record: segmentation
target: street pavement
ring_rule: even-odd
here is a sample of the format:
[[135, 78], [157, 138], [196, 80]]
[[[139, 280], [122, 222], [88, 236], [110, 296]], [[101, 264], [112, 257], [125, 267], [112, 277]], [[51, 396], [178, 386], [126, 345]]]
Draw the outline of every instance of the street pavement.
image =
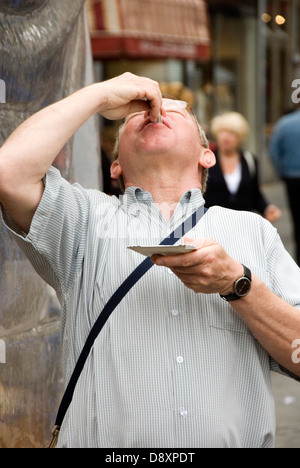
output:
[[[290, 378], [284, 377], [276, 373], [272, 373], [272, 380], [276, 409], [277, 424], [276, 443], [276, 448], [300, 448], [300, 383], [297, 382]], [[291, 218], [286, 195], [284, 184], [280, 182], [267, 184], [262, 187], [264, 193], [272, 204], [276, 204], [283, 212], [283, 216], [275, 225], [287, 250], [293, 257], [295, 251], [293, 239], [293, 231]]]

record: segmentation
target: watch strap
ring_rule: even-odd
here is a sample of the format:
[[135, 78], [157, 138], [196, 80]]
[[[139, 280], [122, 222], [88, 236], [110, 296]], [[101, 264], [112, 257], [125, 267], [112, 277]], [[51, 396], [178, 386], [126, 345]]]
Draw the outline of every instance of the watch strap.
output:
[[[222, 299], [228, 302], [231, 302], [239, 300], [243, 297], [246, 297], [244, 296], [240, 296], [234, 292], [232, 294], [225, 296], [220, 295]], [[244, 269], [244, 276], [240, 278], [237, 281], [240, 279], [244, 278], [243, 277], [248, 279], [251, 283], [252, 279], [252, 275], [250, 269], [244, 265], [242, 265]]]

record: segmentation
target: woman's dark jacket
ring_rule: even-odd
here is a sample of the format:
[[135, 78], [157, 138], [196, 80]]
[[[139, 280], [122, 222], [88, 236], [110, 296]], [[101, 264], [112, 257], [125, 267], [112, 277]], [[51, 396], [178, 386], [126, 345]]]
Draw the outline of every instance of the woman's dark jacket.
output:
[[241, 150], [240, 154], [242, 166], [242, 175], [240, 185], [236, 194], [231, 194], [227, 187], [223, 174], [219, 160], [218, 152], [216, 149], [215, 153], [217, 162], [216, 165], [209, 170], [209, 177], [207, 190], [204, 196], [206, 203], [206, 207], [208, 208], [216, 205], [235, 210], [250, 211], [255, 211], [261, 214], [263, 214], [268, 204], [259, 187], [258, 166], [256, 158], [254, 158], [255, 166], [256, 171], [252, 171], [248, 164], [243, 152]]

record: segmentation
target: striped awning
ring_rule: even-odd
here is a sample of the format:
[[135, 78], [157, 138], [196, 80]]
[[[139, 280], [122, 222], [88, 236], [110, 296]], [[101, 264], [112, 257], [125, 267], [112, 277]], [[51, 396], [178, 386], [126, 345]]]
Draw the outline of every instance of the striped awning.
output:
[[204, 0], [92, 0], [89, 4], [89, 19], [93, 53], [95, 58], [112, 58], [121, 57], [144, 58], [166, 58], [173, 57], [184, 59], [208, 60], [210, 55], [210, 36], [207, 7]]

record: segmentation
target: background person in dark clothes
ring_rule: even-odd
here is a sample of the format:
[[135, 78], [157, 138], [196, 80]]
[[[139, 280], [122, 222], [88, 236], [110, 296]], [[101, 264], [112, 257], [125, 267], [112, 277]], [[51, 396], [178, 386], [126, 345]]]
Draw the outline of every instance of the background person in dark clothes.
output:
[[234, 112], [230, 112], [214, 118], [211, 125], [211, 130], [213, 135], [216, 139], [217, 144], [215, 152], [217, 162], [215, 166], [210, 169], [207, 191], [205, 195], [206, 205], [208, 208], [216, 205], [236, 210], [249, 211], [255, 211], [261, 214], [269, 221], [273, 223], [281, 217], [281, 211], [274, 205], [268, 203], [261, 191], [259, 186], [258, 167], [257, 159], [249, 152], [241, 149], [249, 133], [249, 126], [246, 120], [241, 114]]
[[271, 141], [270, 148], [270, 155], [278, 175], [285, 182], [287, 190], [294, 226], [294, 232], [297, 250], [296, 257], [298, 265], [300, 265], [300, 214], [299, 210], [300, 188], [300, 106], [294, 112], [282, 117], [276, 125]]

